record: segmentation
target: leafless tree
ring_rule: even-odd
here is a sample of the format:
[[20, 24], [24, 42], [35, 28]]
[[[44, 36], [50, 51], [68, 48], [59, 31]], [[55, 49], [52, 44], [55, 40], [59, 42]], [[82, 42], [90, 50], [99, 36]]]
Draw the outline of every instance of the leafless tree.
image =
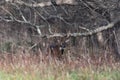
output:
[[[2, 0], [0, 3], [1, 3], [0, 7], [4, 13], [5, 14], [0, 15], [0, 19], [1, 21], [10, 22], [18, 22], [18, 23], [30, 25], [30, 28], [35, 30], [38, 33], [34, 35], [40, 38], [48, 38], [46, 39], [57, 37], [80, 37], [84, 37], [96, 35], [98, 37], [96, 37], [99, 44], [104, 45], [105, 45], [106, 41], [110, 41], [106, 39], [106, 33], [109, 37], [107, 38], [113, 38], [111, 39], [116, 47], [115, 50], [117, 49], [118, 54], [120, 54], [119, 51], [119, 42], [116, 36], [117, 34], [120, 35], [120, 33], [115, 29], [117, 28], [118, 30], [118, 26], [120, 19], [120, 1], [118, 0], [110, 0], [108, 1], [100, 0], [57, 0], [14, 0]], [[111, 32], [108, 34], [107, 30]], [[112, 37], [109, 36], [112, 35]]]

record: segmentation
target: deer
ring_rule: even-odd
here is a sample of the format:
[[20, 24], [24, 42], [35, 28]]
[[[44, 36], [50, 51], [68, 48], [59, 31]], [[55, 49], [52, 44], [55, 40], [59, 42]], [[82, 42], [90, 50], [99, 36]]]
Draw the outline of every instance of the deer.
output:
[[48, 53], [51, 57], [60, 59], [60, 57], [61, 59], [63, 54], [64, 56], [65, 50], [66, 46], [67, 48], [67, 42], [69, 41], [65, 40], [67, 41], [55, 40], [53, 42], [49, 44], [48, 49]]

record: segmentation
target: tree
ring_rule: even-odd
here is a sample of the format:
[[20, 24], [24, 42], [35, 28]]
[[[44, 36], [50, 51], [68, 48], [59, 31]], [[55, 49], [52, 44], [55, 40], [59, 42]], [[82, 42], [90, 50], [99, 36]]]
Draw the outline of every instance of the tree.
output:
[[[4, 4], [1, 4], [1, 8], [5, 13], [5, 14], [0, 16], [2, 21], [9, 22], [16, 22], [24, 24], [30, 25], [30, 27], [36, 31], [40, 38], [44, 38], [63, 37], [67, 36], [68, 37], [75, 37], [80, 36], [84, 37], [96, 35], [97, 37], [97, 45], [100, 41], [100, 37], [103, 38], [102, 40], [103, 46], [106, 39], [106, 33], [111, 39], [110, 35], [113, 35], [114, 39], [114, 43], [117, 47], [118, 49], [119, 45], [117, 44], [119, 44], [117, 40], [116, 35], [120, 35], [120, 33], [115, 29], [119, 27], [118, 26], [120, 17], [120, 1], [118, 0], [110, 0], [108, 1], [100, 0], [58, 0], [45, 1], [39, 0], [10, 0], [6, 1], [3, 0]], [[108, 31], [110, 31], [109, 35], [108, 32]], [[103, 35], [98, 35], [101, 34]]]

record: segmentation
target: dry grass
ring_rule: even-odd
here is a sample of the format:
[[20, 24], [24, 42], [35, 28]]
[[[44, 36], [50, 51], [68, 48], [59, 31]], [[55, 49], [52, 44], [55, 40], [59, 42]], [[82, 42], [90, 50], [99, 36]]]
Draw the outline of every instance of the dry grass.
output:
[[6, 53], [0, 55], [0, 80], [120, 80], [120, 63], [115, 61], [112, 57], [109, 57], [109, 58], [104, 55], [100, 57], [96, 56], [92, 57], [92, 59], [89, 55], [85, 55], [78, 57], [72, 57], [68, 56], [63, 58], [60, 60], [54, 59], [49, 56], [46, 56], [42, 54], [35, 55], [33, 54], [27, 54], [29, 53], [23, 54], [24, 53], [12, 54]]

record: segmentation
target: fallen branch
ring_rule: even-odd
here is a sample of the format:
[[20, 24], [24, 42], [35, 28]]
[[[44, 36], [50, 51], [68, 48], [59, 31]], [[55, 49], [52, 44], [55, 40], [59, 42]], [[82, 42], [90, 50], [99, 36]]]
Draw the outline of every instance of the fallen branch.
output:
[[55, 33], [51, 35], [45, 35], [40, 37], [44, 37], [49, 38], [58, 37], [66, 37], [64, 36], [68, 37], [73, 36], [73, 37], [82, 36], [87, 36], [95, 34], [99, 32], [101, 32], [109, 29], [115, 27], [114, 24], [115, 26], [116, 22], [111, 22], [113, 23], [110, 23], [106, 26], [102, 26], [93, 30], [89, 31], [90, 32], [80, 33], [66, 33], [68, 34], [60, 33]]

